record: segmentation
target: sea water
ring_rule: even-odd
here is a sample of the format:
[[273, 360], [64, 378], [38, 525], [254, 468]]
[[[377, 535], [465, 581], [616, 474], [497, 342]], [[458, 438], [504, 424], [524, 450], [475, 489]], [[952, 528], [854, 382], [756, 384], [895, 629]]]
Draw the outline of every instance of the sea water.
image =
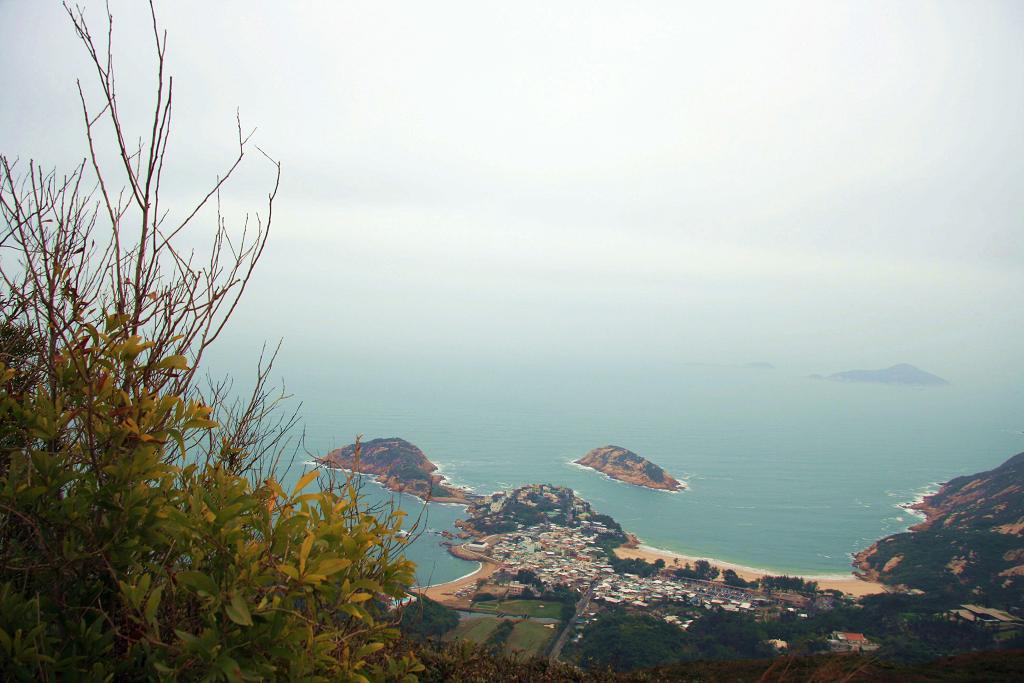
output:
[[[850, 384], [809, 378], [806, 369], [683, 365], [615, 368], [562, 365], [504, 367], [500, 363], [473, 367], [361, 365], [303, 373], [297, 364], [280, 368], [297, 400], [301, 400], [308, 453], [321, 454], [355, 440], [399, 436], [420, 447], [452, 482], [485, 493], [538, 481], [569, 487], [651, 546], [781, 572], [822, 575], [849, 573], [852, 553], [917, 521], [913, 513], [901, 507], [951, 477], [994, 467], [1024, 448], [1021, 383], [1015, 379], [955, 382], [952, 386], [922, 389], [878, 384]], [[463, 507], [422, 503], [406, 495], [399, 503], [414, 516], [424, 511], [423, 533], [409, 548], [421, 585], [450, 580], [471, 572], [476, 565], [447, 555], [437, 531], [451, 530]], [[669, 493], [628, 485], [571, 463], [592, 448], [609, 444], [625, 447], [649, 459], [689, 486], [684, 492]], [[373, 501], [389, 494], [371, 482], [365, 489]]]

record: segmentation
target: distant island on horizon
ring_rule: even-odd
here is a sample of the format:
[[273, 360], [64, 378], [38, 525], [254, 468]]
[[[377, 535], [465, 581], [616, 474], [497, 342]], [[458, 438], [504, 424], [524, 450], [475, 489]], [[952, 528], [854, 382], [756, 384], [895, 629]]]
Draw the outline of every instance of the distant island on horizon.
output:
[[900, 363], [887, 368], [870, 370], [860, 369], [845, 371], [825, 376], [817, 375], [810, 375], [814, 379], [822, 379], [840, 382], [863, 383], [875, 383], [912, 386], [945, 386], [951, 384], [946, 380], [938, 376], [906, 363]]
[[614, 479], [635, 485], [658, 490], [677, 491], [686, 488], [684, 484], [674, 478], [659, 466], [629, 450], [618, 446], [608, 445], [593, 449], [581, 458], [573, 462], [601, 472]]

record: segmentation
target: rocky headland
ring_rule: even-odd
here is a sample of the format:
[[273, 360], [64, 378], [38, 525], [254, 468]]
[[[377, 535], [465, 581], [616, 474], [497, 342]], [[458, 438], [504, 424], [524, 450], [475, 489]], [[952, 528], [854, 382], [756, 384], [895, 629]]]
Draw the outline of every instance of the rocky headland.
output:
[[594, 449], [575, 462], [603, 473], [610, 477], [624, 482], [657, 490], [677, 491], [686, 488], [684, 484], [670, 476], [664, 469], [631, 451], [621, 447], [608, 445]]
[[376, 476], [381, 484], [391, 491], [411, 494], [425, 500], [450, 503], [469, 504], [478, 497], [464, 489], [445, 483], [445, 476], [436, 473], [437, 466], [429, 460], [420, 448], [401, 438], [394, 437], [374, 439], [360, 444], [353, 444], [332, 451], [318, 461], [325, 465]]
[[1024, 453], [1020, 453], [992, 470], [956, 478], [943, 485], [939, 491], [908, 507], [924, 514], [926, 519], [906, 532], [886, 537], [855, 555], [854, 564], [865, 577], [898, 587], [956, 594], [973, 599], [985, 598], [997, 604], [1024, 594]]

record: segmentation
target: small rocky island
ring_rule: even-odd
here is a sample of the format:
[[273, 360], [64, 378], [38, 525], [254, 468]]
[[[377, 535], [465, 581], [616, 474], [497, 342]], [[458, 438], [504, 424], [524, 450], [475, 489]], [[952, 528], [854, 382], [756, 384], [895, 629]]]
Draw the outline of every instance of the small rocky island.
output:
[[851, 370], [830, 375], [824, 378], [832, 381], [851, 382], [862, 382], [917, 386], [942, 386], [950, 384], [947, 380], [908, 364], [902, 363], [887, 368], [874, 370]]
[[477, 496], [461, 488], [444, 483], [446, 477], [435, 473], [438, 467], [428, 459], [420, 448], [401, 438], [394, 437], [375, 439], [359, 444], [359, 454], [356, 458], [356, 443], [332, 451], [318, 462], [325, 465], [376, 476], [381, 484], [391, 491], [412, 494], [426, 501], [470, 504]]
[[600, 471], [613, 479], [636, 485], [658, 490], [677, 491], [686, 488], [684, 484], [675, 479], [659, 466], [633, 452], [621, 447], [609, 445], [593, 449], [575, 463]]

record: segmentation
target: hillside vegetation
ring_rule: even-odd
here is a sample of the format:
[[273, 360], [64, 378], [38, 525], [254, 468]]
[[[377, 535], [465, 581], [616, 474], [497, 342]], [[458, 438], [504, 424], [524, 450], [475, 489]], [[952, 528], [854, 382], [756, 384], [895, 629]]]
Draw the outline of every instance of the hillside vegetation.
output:
[[868, 575], [886, 583], [946, 595], [953, 599], [980, 600], [999, 605], [1018, 605], [1024, 592], [1024, 453], [1020, 453], [993, 470], [952, 479], [916, 507], [926, 515], [926, 520], [909, 531], [884, 538], [857, 555], [856, 564]]

